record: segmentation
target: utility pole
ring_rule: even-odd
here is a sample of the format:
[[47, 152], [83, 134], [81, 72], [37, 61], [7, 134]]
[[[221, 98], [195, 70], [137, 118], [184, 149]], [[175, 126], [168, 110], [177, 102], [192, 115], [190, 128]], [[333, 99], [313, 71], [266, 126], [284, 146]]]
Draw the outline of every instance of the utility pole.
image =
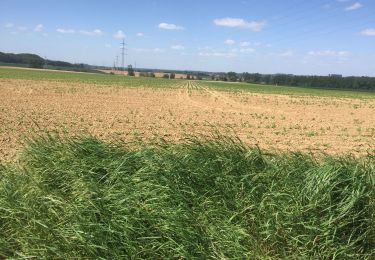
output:
[[124, 39], [123, 39], [121, 44], [121, 48], [122, 62], [122, 69], [124, 75], [125, 73], [125, 55], [126, 45]]

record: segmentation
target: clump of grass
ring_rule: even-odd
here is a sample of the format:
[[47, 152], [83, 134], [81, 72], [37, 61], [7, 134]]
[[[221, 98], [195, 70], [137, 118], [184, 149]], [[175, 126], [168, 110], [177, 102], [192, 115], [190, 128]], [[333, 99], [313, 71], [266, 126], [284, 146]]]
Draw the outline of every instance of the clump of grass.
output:
[[48, 135], [30, 140], [19, 162], [0, 167], [0, 258], [100, 258], [104, 259], [135, 258], [159, 259], [168, 258], [206, 259], [247, 258], [255, 259], [274, 258], [305, 259], [370, 259], [375, 257], [375, 230], [374, 226], [375, 206], [375, 158], [371, 156], [359, 159], [348, 157], [324, 157], [316, 161], [312, 156], [300, 153], [267, 154], [256, 148], [250, 148], [235, 140], [223, 137], [207, 139], [192, 138], [181, 144], [162, 142], [140, 146], [128, 145], [118, 142], [106, 143], [92, 137], [82, 138], [62, 138]]

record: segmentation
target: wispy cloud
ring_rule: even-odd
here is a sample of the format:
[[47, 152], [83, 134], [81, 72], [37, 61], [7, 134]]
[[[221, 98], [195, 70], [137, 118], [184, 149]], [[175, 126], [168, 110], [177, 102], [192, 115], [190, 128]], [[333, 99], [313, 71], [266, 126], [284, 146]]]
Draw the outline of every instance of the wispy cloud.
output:
[[44, 28], [43, 24], [40, 24], [36, 25], [36, 27], [34, 29], [35, 32], [41, 32], [45, 29]]
[[29, 29], [27, 27], [23, 26], [19, 26], [16, 28], [20, 31], [26, 31]]
[[239, 50], [237, 48], [233, 48], [229, 50], [227, 49], [217, 49], [209, 47], [205, 47], [203, 48], [199, 48], [199, 50], [201, 50], [198, 54], [199, 56], [206, 57], [214, 57], [233, 58], [238, 57]]
[[75, 32], [75, 30], [71, 29], [57, 28], [59, 29], [56, 29], [57, 32], [63, 34], [74, 34]]
[[12, 23], [7, 23], [3, 26], [6, 28], [13, 28], [14, 26], [14, 24]]
[[370, 29], [366, 29], [362, 31], [361, 30], [361, 34], [365, 36], [375, 36], [375, 28], [368, 28]]
[[151, 50], [155, 53], [161, 53], [165, 52], [165, 50], [160, 48], [155, 48]]
[[322, 51], [310, 51], [307, 53], [309, 56], [324, 57], [346, 57], [350, 56], [351, 53], [348, 51], [340, 51], [328, 50], [324, 50]]
[[164, 23], [160, 23], [158, 26], [158, 28], [166, 30], [183, 30], [184, 28], [184, 27], [173, 24], [162, 22]]
[[361, 3], [357, 2], [351, 5], [346, 7], [345, 10], [347, 11], [351, 11], [359, 9], [363, 7], [363, 5]]
[[224, 43], [227, 45], [234, 45], [236, 42], [235, 41], [231, 39], [227, 39], [227, 41], [226, 39]]
[[144, 37], [145, 36], [144, 33], [140, 32], [139, 32], [135, 35], [138, 37]]
[[294, 51], [290, 50], [287, 50], [283, 52], [277, 54], [277, 56], [282, 57], [290, 57], [294, 56]]
[[240, 47], [247, 47], [251, 45], [251, 43], [249, 42], [241, 42], [240, 45]]
[[250, 47], [248, 46], [257, 47], [272, 47], [272, 45], [271, 44], [267, 44], [260, 42], [253, 42], [243, 41], [245, 42], [240, 42], [239, 45], [241, 47]]
[[126, 38], [126, 37], [125, 33], [121, 30], [119, 30], [112, 36], [116, 39], [122, 39]]
[[237, 56], [238, 55], [234, 52], [201, 52], [197, 55], [205, 57], [219, 57], [232, 58]]
[[78, 32], [84, 35], [91, 36], [100, 36], [104, 34], [100, 29], [96, 29], [91, 31], [83, 30], [81, 30]]
[[167, 50], [160, 48], [133, 48], [135, 49], [131, 49], [136, 52], [149, 53], [163, 53]]
[[181, 45], [175, 45], [171, 46], [171, 49], [176, 50], [184, 50], [185, 48], [185, 46]]
[[237, 28], [250, 29], [254, 31], [262, 31], [266, 25], [266, 21], [247, 21], [243, 19], [239, 18], [235, 18], [225, 17], [227, 18], [216, 19], [213, 21], [215, 25], [220, 26], [233, 28]]
[[256, 51], [254, 48], [241, 48], [239, 51], [242, 53], [252, 53]]

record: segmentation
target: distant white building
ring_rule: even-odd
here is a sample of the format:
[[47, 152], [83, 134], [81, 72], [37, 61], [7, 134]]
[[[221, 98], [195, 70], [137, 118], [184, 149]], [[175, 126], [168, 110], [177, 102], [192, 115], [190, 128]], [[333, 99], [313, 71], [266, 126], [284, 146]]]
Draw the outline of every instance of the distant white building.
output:
[[340, 74], [329, 74], [329, 77], [334, 77], [341, 78], [344, 77]]

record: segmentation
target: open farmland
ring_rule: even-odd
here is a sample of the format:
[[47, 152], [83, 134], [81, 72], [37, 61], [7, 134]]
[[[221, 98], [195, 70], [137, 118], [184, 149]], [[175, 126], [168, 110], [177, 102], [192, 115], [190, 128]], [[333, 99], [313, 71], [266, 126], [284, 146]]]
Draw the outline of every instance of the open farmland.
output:
[[73, 73], [31, 70], [0, 69], [0, 258], [95, 259], [159, 259], [164, 258], [197, 259], [335, 259], [374, 259], [375, 228], [373, 222], [375, 211], [374, 176], [375, 98], [374, 93], [325, 90], [196, 81], [135, 78], [113, 75]]
[[[0, 69], [0, 157], [4, 160], [14, 159], [22, 144], [23, 137], [33, 133], [47, 130], [75, 134], [89, 133], [104, 139], [138, 137], [146, 139], [156, 136], [177, 141], [187, 135], [200, 133], [219, 132], [238, 136], [245, 143], [267, 149], [321, 152], [333, 154], [344, 153], [364, 154], [374, 149], [375, 133], [375, 93], [328, 90], [322, 90], [241, 84], [172, 80], [143, 78], [133, 78], [110, 75], [8, 69]], [[319, 91], [319, 96], [313, 95]]]

